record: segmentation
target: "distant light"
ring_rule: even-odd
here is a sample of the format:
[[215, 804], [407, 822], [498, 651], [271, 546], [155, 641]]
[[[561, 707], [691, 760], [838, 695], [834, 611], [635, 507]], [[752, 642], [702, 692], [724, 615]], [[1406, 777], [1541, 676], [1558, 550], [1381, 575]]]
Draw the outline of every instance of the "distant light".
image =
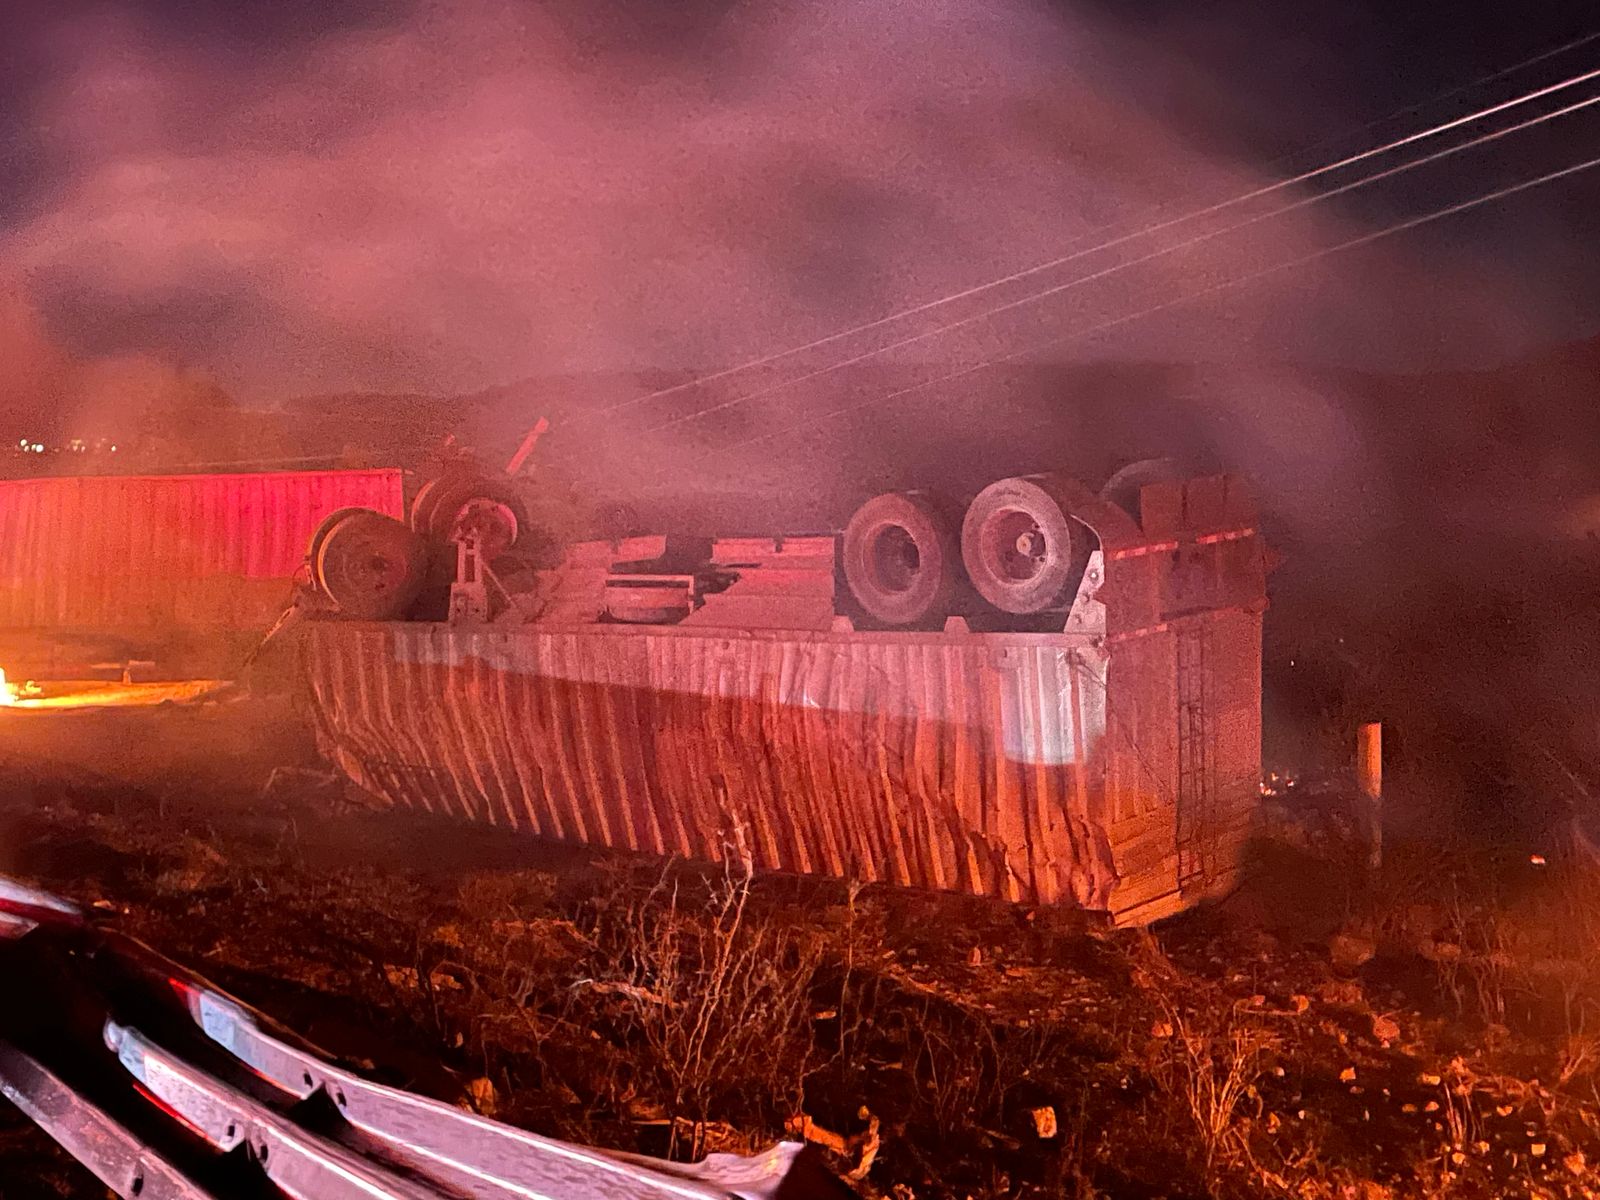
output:
[[1536, 853], [1531, 855], [1529, 860], [1532, 865], [1541, 867], [1546, 865], [1546, 857]]
[[31, 447], [32, 451], [36, 453], [43, 453], [45, 448], [43, 444], [35, 442]]

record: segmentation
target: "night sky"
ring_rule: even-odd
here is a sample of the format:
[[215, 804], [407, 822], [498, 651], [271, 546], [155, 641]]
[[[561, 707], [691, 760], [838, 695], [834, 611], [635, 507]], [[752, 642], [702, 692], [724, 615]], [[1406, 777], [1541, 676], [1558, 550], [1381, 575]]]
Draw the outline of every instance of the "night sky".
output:
[[[1525, 6], [1428, 0], [1326, 4], [1298, 0], [1278, 4], [1227, 0], [1209, 5], [1104, 3], [1130, 37], [1151, 36], [1192, 56], [1193, 74], [1186, 86], [1173, 91], [1164, 79], [1131, 75], [1124, 80], [1131, 91], [1200, 138], [1212, 137], [1251, 160], [1299, 170], [1600, 67], [1600, 41], [1592, 42], [1514, 75], [1468, 90], [1468, 83], [1600, 31], [1600, 14], [1589, 4], [1552, 0]], [[1479, 243], [1486, 254], [1502, 253], [1518, 273], [1545, 278], [1570, 298], [1570, 329], [1588, 333], [1600, 325], [1600, 258], [1585, 248], [1595, 242], [1600, 179], [1588, 176], [1499, 205], [1420, 235], [1429, 244]], [[1375, 224], [1591, 156], [1600, 148], [1600, 118], [1589, 111], [1509, 139], [1455, 163], [1338, 202], [1359, 218]], [[1566, 93], [1568, 102], [1591, 95], [1592, 84]]]
[[[1052, 258], [1089, 236], [1208, 202], [1600, 64], [1600, 42], [1364, 131], [1362, 125], [1591, 31], [1588, 5], [1192, 3], [954, 4], [517, 3], [463, 0], [397, 5], [358, 0], [11, 1], [0, 16], [0, 276], [12, 378], [0, 391], [6, 407], [93, 405], [173, 366], [210, 373], [251, 403], [343, 389], [459, 392], [558, 371], [721, 368]], [[1406, 369], [1485, 365], [1600, 330], [1596, 171], [1243, 293], [1049, 351], [1063, 359], [1243, 359]], [[897, 356], [900, 362], [967, 362], [1162, 301], [1175, 286], [1254, 269], [1600, 152], [1600, 107], [1214, 246], [959, 336], [927, 339]]]

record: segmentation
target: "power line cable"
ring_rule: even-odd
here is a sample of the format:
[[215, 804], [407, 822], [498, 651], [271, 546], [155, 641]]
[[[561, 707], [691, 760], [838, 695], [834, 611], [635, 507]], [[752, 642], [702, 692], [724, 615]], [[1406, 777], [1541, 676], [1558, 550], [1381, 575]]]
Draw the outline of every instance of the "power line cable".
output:
[[924, 389], [967, 376], [987, 368], [1142, 319], [1309, 264], [1338, 253], [1366, 246], [1382, 239], [1495, 202], [1600, 166], [1600, 156], [1385, 227], [1337, 244], [1141, 310], [1062, 335], [882, 395], [833, 409], [804, 422], [799, 422], [753, 437], [725, 445], [691, 461], [698, 462], [717, 457], [857, 410], [884, 403]]
[[[1248, 202], [1393, 151], [1600, 77], [1599, 68], [1391, 141], [1325, 165], [1171, 218], [1166, 218], [1080, 250], [1011, 273], [760, 358], [590, 411], [588, 418], [606, 415], [798, 355], [997, 288], [1115, 247]], [[1598, 32], [1534, 59], [1525, 66], [1600, 38]], [[1487, 78], [1492, 79], [1522, 68], [1514, 66]], [[1471, 90], [1476, 82], [1455, 91]]]
[[1489, 143], [1536, 126], [1600, 104], [1600, 94], [1353, 181], [1162, 248], [965, 317], [755, 391], [682, 414], [641, 431], [646, 436], [750, 402], [767, 397], [797, 385], [1002, 314], [1211, 241]]
[[1340, 144], [1357, 135], [1370, 132], [1412, 113], [1420, 113], [1455, 97], [1463, 95], [1600, 40], [1600, 30], [1578, 37], [1420, 101], [1398, 108], [1387, 114], [1313, 143], [1273, 160], [1273, 164], [1286, 163], [1309, 155], [1314, 151]]

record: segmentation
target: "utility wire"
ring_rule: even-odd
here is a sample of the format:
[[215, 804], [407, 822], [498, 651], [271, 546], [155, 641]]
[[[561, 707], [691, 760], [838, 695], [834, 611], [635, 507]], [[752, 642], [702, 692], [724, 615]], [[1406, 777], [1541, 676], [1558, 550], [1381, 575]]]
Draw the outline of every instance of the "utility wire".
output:
[[981, 370], [1142, 319], [1309, 264], [1338, 253], [1366, 246], [1382, 239], [1510, 197], [1600, 166], [1600, 156], [1522, 182], [1503, 187], [1472, 199], [1418, 216], [1319, 250], [1114, 319], [1108, 320], [884, 394], [833, 409], [808, 420], [722, 446], [691, 461], [701, 462], [744, 447], [772, 439], [857, 410], [884, 403], [935, 385], [971, 375]]
[[646, 436], [762, 398], [819, 377], [1023, 307], [1150, 262], [1195, 247], [1264, 222], [1461, 153], [1550, 121], [1600, 104], [1599, 94], [1581, 101], [1406, 162], [1208, 232], [1199, 234], [1162, 248], [987, 309], [967, 317], [910, 336], [761, 389], [676, 416], [642, 431]]
[[[1319, 167], [1183, 214], [1161, 220], [1088, 247], [928, 301], [773, 354], [592, 410], [587, 417], [606, 415], [798, 355], [991, 290], [1164, 230], [1225, 210], [1376, 157], [1599, 77], [1599, 68], [1411, 134]], [[1600, 38], [1598, 32], [1442, 95], [1443, 99]]]
[[1422, 100], [1396, 109], [1388, 114], [1307, 145], [1273, 160], [1273, 165], [1286, 163], [1308, 156], [1315, 151], [1340, 144], [1359, 134], [1368, 133], [1412, 113], [1419, 113], [1435, 107], [1443, 102], [1468, 93], [1600, 40], [1600, 30], [1573, 39], [1485, 75]]

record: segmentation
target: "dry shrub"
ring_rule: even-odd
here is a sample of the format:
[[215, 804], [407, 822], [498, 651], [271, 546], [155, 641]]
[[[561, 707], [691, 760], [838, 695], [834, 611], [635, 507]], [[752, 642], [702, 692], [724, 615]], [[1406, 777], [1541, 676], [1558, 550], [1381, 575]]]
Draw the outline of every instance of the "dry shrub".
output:
[[1428, 917], [1431, 929], [1417, 932], [1413, 942], [1432, 965], [1442, 995], [1452, 1003], [1457, 1015], [1488, 1029], [1529, 1035], [1551, 1050], [1555, 1075], [1561, 1086], [1592, 1082], [1600, 1063], [1600, 876], [1584, 862], [1557, 858], [1550, 867], [1524, 878], [1509, 898], [1501, 886], [1506, 866], [1481, 857], [1472, 869], [1443, 877], [1431, 905], [1417, 907]]
[[1354, 916], [1387, 950], [1419, 955], [1431, 964], [1441, 998], [1449, 1001], [1455, 1016], [1484, 1025], [1504, 1024], [1522, 989], [1515, 965], [1533, 949], [1530, 924], [1520, 919], [1506, 897], [1507, 867], [1503, 856], [1452, 838], [1444, 841], [1397, 842], [1388, 849], [1381, 870], [1359, 884], [1363, 889]]
[[1256, 1084], [1264, 1072], [1267, 1056], [1278, 1046], [1278, 1037], [1236, 1003], [1185, 1012], [1164, 995], [1158, 999], [1171, 1035], [1159, 1041], [1152, 1079], [1158, 1090], [1177, 1104], [1192, 1125], [1198, 1141], [1199, 1162], [1208, 1177], [1221, 1164], [1249, 1159], [1247, 1130], [1243, 1120], [1248, 1103], [1257, 1097]]
[[1082, 1090], [1063, 1116], [1055, 1174], [1055, 1190], [1062, 1200], [1102, 1200], [1102, 1193], [1095, 1184], [1093, 1174], [1093, 1157], [1099, 1138], [1091, 1130], [1091, 1111], [1087, 1090]]
[[992, 1139], [1015, 1110], [1014, 1097], [1019, 1088], [1054, 1093], [1057, 1081], [1053, 1078], [1060, 1055], [1061, 1032], [1048, 1022], [1033, 1024], [999, 1023], [989, 1014], [926, 999], [914, 1006], [899, 1006], [879, 1016], [885, 1033], [903, 1048], [904, 1061], [916, 1084], [914, 1111], [944, 1141], [977, 1131]]
[[632, 1035], [664, 1089], [676, 1149], [679, 1118], [687, 1118], [695, 1132], [687, 1153], [698, 1155], [704, 1127], [716, 1107], [743, 1102], [756, 1111], [786, 1117], [799, 1113], [805, 1079], [815, 1067], [810, 1004], [813, 983], [824, 956], [822, 938], [806, 926], [750, 912], [751, 859], [736, 831], [722, 874], [697, 898], [695, 883], [669, 870], [652, 888], [603, 919], [598, 935], [607, 968], [574, 985], [611, 1009], [623, 1035]]
[[917, 1086], [916, 1106], [942, 1140], [972, 1129], [995, 1123], [998, 1110], [998, 1074], [993, 1065], [997, 1049], [993, 1027], [988, 1022], [966, 1019], [963, 1013], [936, 1012], [925, 1002], [919, 1010], [898, 1014], [905, 1025], [901, 1031], [906, 1049], [906, 1060]]
[[1558, 1084], [1564, 1088], [1579, 1078], [1592, 1077], [1600, 1063], [1600, 1036], [1581, 1027], [1564, 1036], [1558, 1054]]
[[852, 881], [846, 885], [845, 903], [822, 914], [820, 923], [831, 946], [835, 947], [838, 1002], [834, 1046], [828, 1065], [835, 1069], [848, 1094], [854, 1094], [870, 1081], [873, 1070], [861, 1049], [869, 1038], [885, 980], [877, 967], [884, 957], [886, 918], [881, 907], [860, 905], [861, 883]]
[[1474, 1017], [1486, 1027], [1503, 1023], [1507, 1013], [1507, 996], [1513, 962], [1509, 944], [1511, 936], [1504, 913], [1496, 906], [1465, 900], [1459, 892], [1451, 892], [1444, 908], [1444, 946], [1452, 948], [1450, 953], [1436, 953], [1433, 959], [1441, 990], [1452, 999], [1458, 1015]]
[[538, 871], [471, 876], [460, 886], [457, 920], [433, 926], [419, 955], [419, 977], [430, 982], [446, 975], [466, 987], [464, 1018], [470, 1042], [483, 1057], [485, 1071], [502, 1052], [530, 1052], [539, 1059], [548, 1038], [560, 1028], [579, 1033], [566, 1018], [570, 1007], [566, 986], [593, 947], [571, 921], [553, 914], [554, 879]]

